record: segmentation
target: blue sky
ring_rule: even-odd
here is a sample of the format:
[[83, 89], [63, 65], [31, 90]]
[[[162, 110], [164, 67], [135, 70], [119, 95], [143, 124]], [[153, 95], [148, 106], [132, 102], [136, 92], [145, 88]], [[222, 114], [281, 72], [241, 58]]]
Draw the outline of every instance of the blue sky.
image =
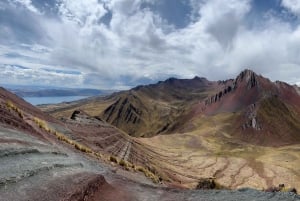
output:
[[36, 85], [110, 89], [126, 89], [136, 85], [156, 82], [170, 77], [189, 78], [196, 76], [206, 77], [211, 80], [221, 80], [234, 77], [246, 67], [273, 80], [281, 80], [293, 84], [300, 84], [300, 0], [294, 0], [75, 0], [1, 0], [0, 5], [0, 84]]

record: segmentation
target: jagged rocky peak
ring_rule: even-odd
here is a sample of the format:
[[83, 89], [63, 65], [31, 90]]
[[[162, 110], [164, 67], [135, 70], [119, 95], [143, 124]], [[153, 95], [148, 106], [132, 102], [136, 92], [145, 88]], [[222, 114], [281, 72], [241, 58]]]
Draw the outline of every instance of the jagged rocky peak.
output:
[[292, 86], [287, 83], [282, 81], [277, 81], [279, 80], [275, 81], [276, 86], [278, 87], [287, 88], [288, 88]]
[[234, 81], [234, 79], [228, 79], [226, 80], [221, 80], [217, 81], [218, 85], [224, 85], [229, 86], [227, 85], [232, 85], [232, 84]]
[[259, 84], [258, 79], [258, 75], [254, 72], [252, 70], [246, 69], [240, 73], [237, 77], [234, 84], [236, 89], [236, 87], [237, 87], [239, 83], [244, 82], [248, 83], [247, 84], [247, 88], [250, 89], [258, 85]]
[[241, 83], [246, 83], [247, 88], [250, 89], [254, 87], [259, 85], [258, 77], [259, 77], [256, 73], [251, 70], [247, 69], [246, 69], [240, 73], [235, 80], [231, 79], [227, 80], [221, 80], [217, 82], [219, 86], [223, 86], [223, 89], [217, 93], [212, 96], [211, 96], [205, 100], [205, 105], [207, 105], [220, 101], [223, 96], [231, 92], [236, 90]]
[[207, 78], [203, 77], [196, 76], [192, 79], [194, 80], [203, 81], [208, 81]]

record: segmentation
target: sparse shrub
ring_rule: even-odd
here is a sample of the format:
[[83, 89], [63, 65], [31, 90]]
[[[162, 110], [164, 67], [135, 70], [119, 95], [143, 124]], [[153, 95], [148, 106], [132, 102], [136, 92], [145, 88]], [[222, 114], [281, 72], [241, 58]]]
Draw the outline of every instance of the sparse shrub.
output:
[[88, 153], [92, 153], [92, 150], [84, 146], [77, 143], [75, 143], [75, 148], [83, 152]]
[[53, 132], [51, 132], [55, 134], [58, 139], [58, 140], [63, 141], [71, 145], [75, 145], [76, 143], [72, 140], [68, 138], [64, 135], [55, 131]]
[[109, 159], [111, 162], [118, 163], [118, 161], [116, 157], [112, 156], [111, 155]]
[[45, 130], [46, 131], [50, 133], [52, 133], [56, 136], [58, 140], [65, 142], [71, 145], [75, 146], [75, 148], [83, 152], [88, 153], [93, 153], [93, 151], [89, 148], [74, 141], [70, 139], [66, 136], [54, 130], [51, 130], [48, 126], [46, 122], [40, 119], [35, 117], [34, 120], [34, 121], [40, 128]]
[[18, 112], [19, 117], [23, 119], [24, 117], [23, 113], [18, 107], [16, 110], [17, 114]]
[[139, 166], [137, 166], [136, 169], [141, 172], [143, 172], [145, 176], [151, 179], [154, 183], [158, 183], [160, 180], [160, 178], [153, 173], [147, 169], [143, 167]]
[[97, 152], [92, 153], [95, 155], [93, 156], [96, 156], [98, 158], [103, 158], [103, 155]]
[[297, 189], [295, 188], [292, 188], [288, 189], [288, 193], [289, 192], [296, 194], [297, 194]]
[[[102, 158], [102, 154], [94, 152], [89, 148], [68, 138], [68, 137], [63, 134], [49, 128], [46, 122], [40, 119], [35, 117], [33, 120], [41, 129], [43, 129], [48, 132], [54, 134], [57, 138], [59, 140], [67, 143], [74, 146], [77, 149], [83, 152], [92, 154], [95, 156]], [[162, 179], [154, 173], [157, 170], [153, 167], [151, 167], [151, 169], [147, 169], [143, 167], [135, 165], [122, 159], [119, 162], [116, 157], [112, 156], [108, 159], [112, 162], [116, 163], [125, 168], [128, 172], [131, 168], [139, 171], [144, 173], [145, 176], [151, 179], [154, 183], [158, 183]], [[153, 171], [152, 173], [151, 170]]]
[[216, 182], [214, 178], [203, 178], [201, 179], [200, 179], [197, 186], [196, 185], [196, 189], [225, 189], [225, 187], [220, 184], [217, 182]]
[[127, 165], [126, 160], [125, 162], [122, 158], [119, 162], [119, 165], [123, 167], [127, 167]]
[[205, 178], [202, 178], [204, 179], [200, 179], [197, 186], [196, 185], [196, 189], [214, 189], [216, 188], [216, 184], [214, 180], [215, 179], [207, 178], [209, 179]]
[[80, 150], [80, 146], [77, 144], [75, 144], [75, 148], [79, 150]]
[[140, 166], [137, 166], [136, 169], [141, 172], [144, 172], [144, 168]]
[[15, 107], [13, 103], [9, 100], [6, 102], [6, 104], [8, 108], [12, 108]]
[[22, 110], [21, 110], [16, 106], [9, 100], [6, 102], [7, 107], [10, 109], [11, 109], [17, 113], [18, 113], [19, 117], [22, 118], [24, 117]]
[[44, 131], [50, 132], [51, 131], [47, 124], [46, 123], [46, 122], [36, 117], [34, 117], [34, 121], [40, 128], [46, 130]]
[[286, 188], [284, 184], [279, 184], [279, 185], [278, 187], [274, 187], [274, 186], [272, 187], [270, 187], [264, 191], [268, 192], [290, 192], [296, 194], [297, 194], [297, 190], [294, 188]]

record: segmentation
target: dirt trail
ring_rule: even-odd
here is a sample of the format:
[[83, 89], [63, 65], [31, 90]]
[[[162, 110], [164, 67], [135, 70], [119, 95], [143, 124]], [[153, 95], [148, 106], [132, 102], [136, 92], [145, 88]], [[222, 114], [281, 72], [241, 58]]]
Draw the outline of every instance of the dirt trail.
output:
[[124, 146], [123, 147], [120, 152], [119, 151], [118, 157], [126, 161], [128, 161], [129, 157], [131, 151], [132, 141], [130, 141], [126, 142], [126, 145]]

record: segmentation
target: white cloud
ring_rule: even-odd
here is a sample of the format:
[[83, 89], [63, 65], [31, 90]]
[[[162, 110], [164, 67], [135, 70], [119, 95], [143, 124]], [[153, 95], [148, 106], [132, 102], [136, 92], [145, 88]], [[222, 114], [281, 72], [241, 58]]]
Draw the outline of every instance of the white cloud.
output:
[[34, 6], [33, 5], [31, 0], [13, 0], [14, 2], [19, 3], [25, 7], [32, 12], [39, 14], [40, 14], [39, 10]]
[[298, 0], [282, 0], [282, 6], [286, 7], [289, 10], [294, 14], [300, 16], [300, 1]]
[[79, 0], [73, 1], [75, 0], [60, 0], [59, 9], [60, 12], [63, 19], [64, 20], [68, 20], [77, 22], [80, 26], [91, 26], [97, 24], [100, 18], [101, 19], [107, 12], [108, 11], [104, 8], [104, 4], [100, 3], [98, 3], [98, 0]]
[[242, 21], [245, 15], [249, 12], [250, 8], [250, 0], [239, 0], [241, 1], [233, 0], [224, 1], [222, 0], [210, 0], [200, 8], [200, 14], [202, 17], [200, 21], [209, 33], [218, 40], [218, 41], [223, 47], [227, 48], [231, 43], [237, 33], [240, 26], [242, 26]]
[[71, 74], [61, 73], [53, 71], [48, 71], [43, 69], [25, 68], [21, 68], [17, 66], [13, 65], [1, 65], [0, 68], [1, 69], [0, 80], [6, 80], [7, 76], [10, 79], [8, 80], [3, 84], [32, 85], [57, 86], [65, 86], [67, 82], [68, 83], [73, 83], [71, 84], [75, 87], [81, 87], [84, 80], [84, 79], [83, 75], [79, 74]]
[[[110, 87], [115, 88], [127, 87], [133, 85], [141, 79], [164, 79], [170, 76], [184, 77], [203, 76], [213, 80], [231, 78], [245, 68], [250, 68], [271, 78], [294, 83], [300, 82], [300, 59], [299, 55], [300, 33], [300, 25], [293, 26], [275, 16], [270, 16], [261, 20], [260, 27], [249, 27], [246, 22], [253, 1], [249, 0], [189, 0], [192, 6], [191, 15], [192, 19], [187, 26], [180, 29], [176, 29], [165, 21], [159, 13], [147, 8], [142, 7], [143, 3], [158, 3], [158, 1], [142, 0], [75, 0], [59, 0], [58, 6], [59, 14], [59, 19], [38, 15], [36, 20], [40, 25], [44, 38], [35, 44], [27, 44], [11, 46], [0, 46], [1, 63], [28, 66], [34, 70], [33, 75], [37, 75], [40, 70], [42, 78], [52, 83], [67, 84], [73, 84], [72, 79], [78, 79], [77, 85], [87, 85], [102, 88]], [[71, 75], [51, 74], [51, 78], [46, 78], [50, 74], [41, 70], [43, 66], [54, 68], [74, 69], [80, 71], [81, 75]], [[7, 52], [14, 52], [25, 57], [2, 57]], [[111, 19], [109, 24], [104, 24], [100, 22], [111, 13]], [[30, 1], [26, 0], [28, 5], [32, 5]], [[69, 82], [62, 82], [63, 78]], [[55, 82], [55, 76], [59, 81]], [[6, 73], [13, 73], [11, 70]]]

